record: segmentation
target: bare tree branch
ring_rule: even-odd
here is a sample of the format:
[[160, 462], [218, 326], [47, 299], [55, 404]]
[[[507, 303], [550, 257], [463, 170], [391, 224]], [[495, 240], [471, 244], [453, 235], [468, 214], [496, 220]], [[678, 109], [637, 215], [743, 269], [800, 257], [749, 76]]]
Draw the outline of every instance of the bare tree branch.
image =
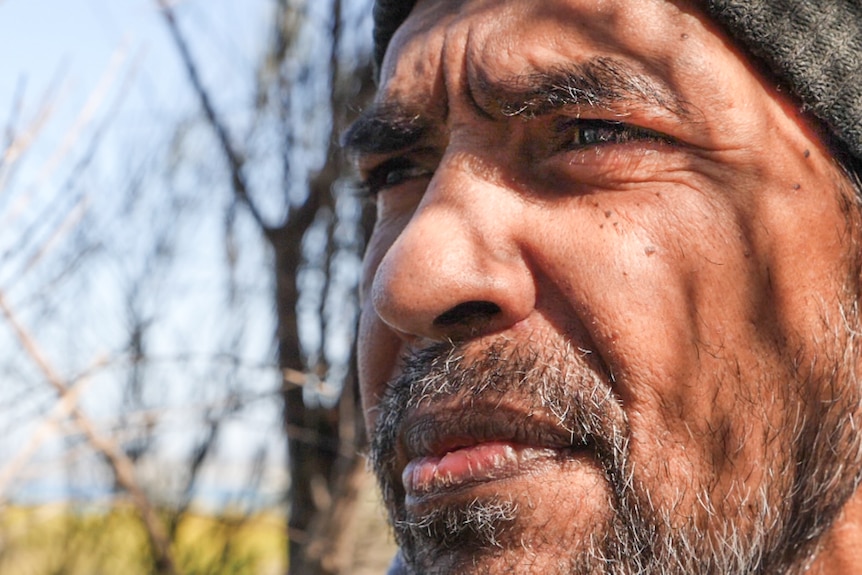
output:
[[238, 200], [246, 206], [255, 221], [264, 232], [268, 231], [270, 227], [266, 222], [256, 205], [250, 196], [245, 176], [243, 172], [244, 161], [231, 142], [227, 128], [216, 112], [208, 93], [203, 85], [195, 63], [184, 37], [179, 29], [170, 3], [166, 0], [157, 0], [170, 33], [185, 67], [190, 81], [203, 109], [209, 123], [215, 131], [220, 146], [228, 164], [234, 191]]
[[[47, 415], [40, 426], [30, 437], [27, 443], [8, 462], [0, 471], [0, 502], [4, 502], [7, 498], [6, 492], [12, 482], [45, 440], [57, 431], [63, 420], [67, 418], [77, 406], [78, 399], [89, 382], [89, 378], [83, 378], [76, 382], [60, 395], [59, 400], [52, 411]], [[99, 363], [103, 363], [100, 359]]]
[[[101, 435], [88, 417], [74, 402], [69, 408], [72, 419], [81, 430], [92, 448], [106, 460], [114, 474], [117, 484], [128, 492], [142, 519], [155, 554], [156, 562], [160, 572], [166, 575], [173, 575], [177, 573], [165, 529], [144, 491], [136, 479], [134, 464], [112, 440]], [[70, 394], [70, 387], [55, 369], [31, 334], [24, 326], [7, 302], [4, 292], [0, 292], [0, 310], [13, 330], [23, 348], [61, 398]]]

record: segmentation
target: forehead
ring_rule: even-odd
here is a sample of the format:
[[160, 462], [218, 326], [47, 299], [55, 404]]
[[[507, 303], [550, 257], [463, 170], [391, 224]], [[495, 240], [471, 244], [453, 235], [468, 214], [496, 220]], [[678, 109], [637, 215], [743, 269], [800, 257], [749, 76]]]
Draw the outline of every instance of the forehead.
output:
[[445, 97], [455, 89], [480, 85], [486, 80], [505, 80], [597, 58], [608, 57], [624, 62], [641, 73], [665, 78], [670, 83], [680, 80], [679, 76], [707, 66], [705, 55], [719, 51], [731, 51], [706, 17], [692, 4], [663, 0], [488, 0], [424, 0], [419, 2], [393, 38], [382, 66], [379, 100], [423, 101], [430, 95]]

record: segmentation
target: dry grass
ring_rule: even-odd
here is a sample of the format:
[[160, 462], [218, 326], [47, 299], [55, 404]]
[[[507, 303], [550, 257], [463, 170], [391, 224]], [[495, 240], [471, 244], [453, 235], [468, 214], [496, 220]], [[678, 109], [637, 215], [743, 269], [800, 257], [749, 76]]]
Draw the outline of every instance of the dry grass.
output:
[[[146, 533], [133, 509], [120, 507], [107, 510], [83, 510], [64, 505], [30, 507], [7, 507], [0, 514], [0, 573], [13, 573], [17, 575], [149, 575], [155, 571]], [[186, 514], [178, 526], [172, 549], [179, 572], [188, 575], [275, 575], [285, 572], [287, 543], [283, 517], [274, 513], [262, 513], [253, 516]]]

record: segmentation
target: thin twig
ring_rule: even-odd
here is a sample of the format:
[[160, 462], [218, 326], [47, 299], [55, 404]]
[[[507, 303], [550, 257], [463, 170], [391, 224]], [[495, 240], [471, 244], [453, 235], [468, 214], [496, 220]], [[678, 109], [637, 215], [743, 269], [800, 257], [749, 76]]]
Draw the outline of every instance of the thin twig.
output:
[[57, 90], [56, 79], [47, 91], [34, 120], [30, 122], [26, 129], [22, 132], [14, 129], [11, 125], [7, 131], [7, 137], [8, 141], [3, 151], [3, 170], [0, 170], [0, 191], [6, 188], [15, 165], [31, 146], [46, 125], [56, 109], [54, 98], [47, 95], [52, 94]]
[[11, 147], [15, 141], [16, 137], [16, 124], [23, 108], [23, 102], [25, 87], [25, 83], [23, 78], [21, 78], [16, 89], [16, 95], [13, 100], [12, 110], [5, 131], [5, 137], [6, 141], [3, 146], [2, 153], [0, 153], [0, 173], [3, 169], [7, 158], [7, 152]]
[[72, 127], [67, 130], [61, 142], [53, 151], [50, 157], [37, 171], [39, 177], [34, 183], [34, 188], [39, 189], [56, 171], [72, 151], [79, 151], [82, 134], [96, 119], [96, 113], [106, 107], [104, 102], [112, 88], [115, 84], [125, 61], [125, 53], [121, 50], [117, 50], [113, 55], [109, 65], [102, 75], [96, 87], [90, 91], [87, 101], [79, 111]]
[[52, 234], [47, 238], [44, 241], [28, 259], [23, 268], [22, 273], [26, 273], [32, 269], [53, 247], [59, 244], [61, 239], [71, 233], [83, 219], [88, 207], [88, 197], [85, 195], [77, 198], [77, 203], [68, 213], [63, 221], [57, 226]]

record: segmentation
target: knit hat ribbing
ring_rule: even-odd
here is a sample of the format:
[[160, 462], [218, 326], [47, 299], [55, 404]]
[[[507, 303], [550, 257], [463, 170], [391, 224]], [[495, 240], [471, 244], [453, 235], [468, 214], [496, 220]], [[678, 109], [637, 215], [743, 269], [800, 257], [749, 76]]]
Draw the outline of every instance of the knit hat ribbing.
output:
[[[854, 157], [857, 163], [862, 163], [862, 0], [827, 0], [819, 2], [808, 0], [706, 0], [706, 10], [728, 30], [729, 34], [757, 59], [802, 102], [806, 109], [823, 122]], [[412, 9], [415, 0], [377, 0], [374, 9], [375, 58], [379, 67], [391, 38]]]

